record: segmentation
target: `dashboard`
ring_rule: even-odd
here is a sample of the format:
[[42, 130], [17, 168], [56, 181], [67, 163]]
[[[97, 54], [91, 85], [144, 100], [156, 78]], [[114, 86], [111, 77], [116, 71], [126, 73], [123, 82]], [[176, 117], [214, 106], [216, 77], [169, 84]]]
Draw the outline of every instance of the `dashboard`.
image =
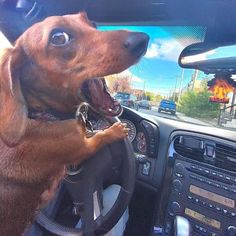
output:
[[[137, 165], [137, 170], [136, 185], [155, 193], [156, 197], [153, 224], [153, 235], [157, 235], [155, 230], [162, 230], [163, 236], [169, 236], [173, 235], [173, 223], [176, 216], [180, 215], [186, 218], [190, 222], [192, 230], [191, 236], [215, 236], [236, 235], [236, 137], [235, 132], [212, 127], [203, 126], [155, 116], [149, 115], [135, 111], [128, 108], [124, 108], [124, 112], [120, 117], [121, 122], [125, 123], [129, 131], [128, 138], [132, 144]], [[111, 125], [106, 119], [90, 119], [94, 130], [103, 130]]]
[[173, 235], [173, 223], [176, 215], [180, 215], [189, 220], [192, 228], [192, 236], [208, 235], [213, 236], [236, 235], [236, 137], [235, 132], [211, 127], [202, 126], [170, 119], [148, 115], [131, 110], [127, 108], [121, 116], [121, 121], [127, 124], [131, 131], [129, 138], [132, 142], [134, 149], [138, 167], [137, 178], [137, 184], [147, 188], [157, 193], [156, 208], [156, 217], [154, 221], [153, 230], [158, 229], [163, 229], [163, 235]]

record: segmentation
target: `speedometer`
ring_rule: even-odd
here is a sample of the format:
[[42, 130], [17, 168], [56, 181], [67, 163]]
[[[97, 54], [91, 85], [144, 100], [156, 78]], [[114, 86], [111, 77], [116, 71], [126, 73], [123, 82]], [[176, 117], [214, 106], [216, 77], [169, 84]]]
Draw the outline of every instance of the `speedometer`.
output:
[[96, 129], [99, 130], [103, 130], [109, 128], [111, 125], [107, 120], [103, 119], [99, 119], [96, 124]]
[[131, 143], [132, 141], [133, 143], [134, 138], [135, 140], [136, 134], [136, 128], [134, 124], [129, 120], [125, 119], [121, 119], [121, 122], [126, 124], [126, 126], [129, 130], [128, 137]]

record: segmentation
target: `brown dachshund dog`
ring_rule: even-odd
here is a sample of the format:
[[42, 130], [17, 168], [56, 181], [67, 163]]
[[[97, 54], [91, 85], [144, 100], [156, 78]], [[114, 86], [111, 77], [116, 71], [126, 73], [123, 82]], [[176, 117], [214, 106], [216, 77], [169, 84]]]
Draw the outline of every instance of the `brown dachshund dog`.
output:
[[137, 62], [146, 51], [148, 42], [148, 36], [142, 33], [133, 33], [126, 31], [114, 31], [106, 32], [98, 31], [88, 19], [85, 13], [80, 13], [75, 15], [57, 16], [50, 17], [41, 22], [34, 25], [18, 38], [13, 48], [4, 50], [0, 57], [0, 236], [16, 236], [21, 235], [27, 224], [31, 221], [40, 202], [47, 200], [64, 174], [64, 165], [71, 163], [79, 163], [92, 155], [103, 146], [123, 138], [127, 135], [128, 130], [120, 123], [116, 123], [108, 129], [99, 132], [91, 138], [85, 137], [84, 128], [74, 119], [54, 120], [35, 119], [32, 114], [36, 111], [41, 112], [51, 110], [64, 114], [75, 113], [81, 99], [85, 99], [100, 113], [110, 116], [114, 116], [120, 113], [120, 105], [108, 94], [104, 81], [98, 78], [111, 74], [120, 72]]

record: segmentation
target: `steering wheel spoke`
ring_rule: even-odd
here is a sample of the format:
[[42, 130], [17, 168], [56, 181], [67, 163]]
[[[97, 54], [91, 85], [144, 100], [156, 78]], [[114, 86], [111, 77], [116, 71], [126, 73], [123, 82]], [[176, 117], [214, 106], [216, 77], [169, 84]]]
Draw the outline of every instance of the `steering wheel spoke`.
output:
[[94, 229], [98, 228], [103, 217], [101, 213], [102, 209], [102, 183], [103, 182], [100, 181], [96, 182], [96, 184], [92, 182], [83, 188], [84, 191], [79, 191], [77, 195], [70, 196], [73, 197], [74, 205], [75, 203], [81, 206], [79, 212], [80, 217], [81, 215], [81, 228], [83, 231], [85, 236], [86, 235], [90, 235], [93, 231]]

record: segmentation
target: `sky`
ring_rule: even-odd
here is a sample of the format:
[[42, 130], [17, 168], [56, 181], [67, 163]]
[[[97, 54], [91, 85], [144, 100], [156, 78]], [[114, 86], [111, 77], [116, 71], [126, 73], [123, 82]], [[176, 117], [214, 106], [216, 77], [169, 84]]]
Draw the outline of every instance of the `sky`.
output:
[[[167, 26], [163, 27], [157, 26], [100, 26], [98, 30], [118, 30], [122, 29], [134, 31], [144, 32], [149, 35], [150, 39], [146, 55], [141, 59], [139, 63], [131, 67], [122, 74], [129, 75], [132, 79], [132, 87], [135, 89], [140, 89], [167, 96], [176, 88], [176, 92], [186, 86], [191, 79], [194, 71], [190, 69], [183, 70], [177, 63], [179, 55], [183, 49], [191, 43], [198, 42], [204, 37], [204, 30], [199, 27], [173, 27]], [[0, 48], [10, 46], [9, 42], [6, 40], [0, 32]], [[199, 80], [205, 77], [204, 73], [199, 73]], [[228, 51], [235, 51], [230, 48]], [[212, 54], [212, 51], [205, 55]]]
[[[100, 26], [99, 30], [111, 30], [124, 29], [134, 31], [139, 31], [147, 33], [150, 38], [148, 49], [146, 54], [137, 65], [132, 66], [126, 73], [135, 77], [134, 81], [132, 83], [133, 88], [140, 89], [145, 89], [145, 91], [150, 91], [159, 94], [167, 96], [169, 95], [170, 90], [174, 91], [175, 85], [177, 90], [186, 86], [191, 79], [193, 72], [191, 69], [185, 70], [183, 75], [183, 70], [177, 63], [179, 54], [185, 47], [193, 42], [196, 42], [200, 40], [194, 33], [190, 27], [169, 27], [147, 26]], [[183, 82], [181, 83], [182, 74], [183, 76]], [[203, 75], [199, 74], [201, 78]]]

